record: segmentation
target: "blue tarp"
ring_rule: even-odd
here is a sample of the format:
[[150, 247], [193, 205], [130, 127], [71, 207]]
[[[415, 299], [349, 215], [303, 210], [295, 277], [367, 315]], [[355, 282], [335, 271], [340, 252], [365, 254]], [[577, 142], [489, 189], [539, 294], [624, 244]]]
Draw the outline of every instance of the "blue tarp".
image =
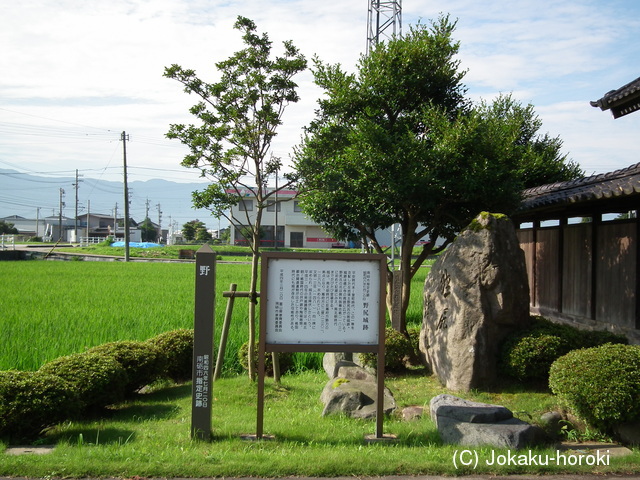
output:
[[[159, 247], [163, 245], [151, 242], [129, 242], [129, 246], [132, 248], [146, 248]], [[125, 246], [125, 242], [123, 241], [119, 241], [111, 244], [112, 247], [123, 247]]]

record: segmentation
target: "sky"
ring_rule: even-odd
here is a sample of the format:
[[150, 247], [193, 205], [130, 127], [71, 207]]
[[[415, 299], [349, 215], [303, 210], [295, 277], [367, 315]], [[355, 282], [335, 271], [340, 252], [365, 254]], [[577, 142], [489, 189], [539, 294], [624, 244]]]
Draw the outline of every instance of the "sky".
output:
[[[53, 176], [74, 174], [76, 169], [82, 177], [121, 181], [123, 169], [122, 131], [127, 133], [126, 150], [129, 181], [156, 178], [185, 182], [202, 182], [197, 171], [179, 166], [186, 149], [177, 141], [164, 138], [171, 123], [189, 123], [192, 119], [187, 109], [197, 101], [185, 93], [178, 82], [163, 77], [164, 68], [173, 64], [194, 69], [204, 81], [216, 81], [215, 63], [224, 60], [243, 47], [239, 32], [232, 27], [239, 14], [255, 21], [259, 31], [268, 33], [275, 53], [280, 53], [283, 40], [291, 40], [309, 60], [315, 55], [326, 63], [338, 63], [351, 72], [366, 49], [368, 0], [109, 0], [30, 0], [22, 2], [1, 1], [0, 29], [0, 168], [33, 174]], [[458, 21], [453, 37], [461, 43], [459, 57], [470, 99], [490, 101], [501, 93], [510, 93], [522, 104], [532, 104], [543, 123], [541, 132], [562, 138], [564, 152], [590, 175], [615, 170], [640, 162], [640, 112], [614, 120], [610, 113], [591, 106], [589, 102], [640, 77], [640, 3], [636, 0], [403, 0], [402, 5], [402, 30], [419, 22], [425, 23], [443, 13]], [[301, 101], [289, 107], [271, 151], [287, 162], [305, 127], [312, 119], [320, 93], [308, 71], [297, 76]]]

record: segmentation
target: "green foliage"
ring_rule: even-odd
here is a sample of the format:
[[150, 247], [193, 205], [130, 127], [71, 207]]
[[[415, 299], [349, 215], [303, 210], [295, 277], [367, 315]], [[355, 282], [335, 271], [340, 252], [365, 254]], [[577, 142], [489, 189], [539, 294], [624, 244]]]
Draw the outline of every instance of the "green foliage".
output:
[[141, 233], [141, 240], [144, 242], [155, 242], [158, 237], [158, 232], [156, 228], [153, 224], [151, 220], [147, 217], [139, 226]]
[[125, 388], [127, 394], [135, 392], [141, 388], [152, 383], [165, 374], [166, 368], [166, 362], [165, 357], [155, 345], [150, 342], [132, 341], [118, 341], [104, 344], [89, 349], [86, 353], [108, 356], [114, 359], [123, 366], [127, 375], [128, 381]]
[[[420, 327], [413, 327], [408, 329], [408, 337], [392, 328], [388, 327], [385, 330], [385, 370], [388, 371], [398, 372], [406, 369], [407, 366], [415, 363], [418, 349]], [[364, 366], [372, 368], [377, 368], [377, 354], [371, 353], [361, 353], [360, 358]]]
[[68, 382], [57, 376], [40, 372], [23, 372], [15, 371], [0, 371], [0, 438], [8, 438], [13, 442], [31, 440], [37, 437], [43, 429], [62, 421], [76, 416], [80, 408], [80, 403], [75, 389]]
[[0, 234], [18, 234], [19, 232], [12, 223], [9, 223], [3, 220], [0, 220]]
[[58, 358], [42, 366], [38, 372], [57, 376], [70, 383], [77, 393], [84, 409], [89, 410], [99, 409], [112, 404], [122, 401], [125, 397], [126, 388], [128, 381], [126, 370], [117, 360], [110, 356], [97, 353], [84, 352]]
[[194, 336], [194, 329], [177, 329], [160, 334], [148, 340], [149, 344], [153, 345], [164, 359], [165, 370], [163, 375], [177, 382], [183, 382], [191, 379], [192, 375]]
[[[263, 210], [267, 207], [267, 200], [278, 191], [290, 187], [295, 179], [286, 174], [287, 181], [276, 189], [267, 189], [268, 179], [282, 168], [282, 161], [271, 152], [271, 145], [283, 120], [287, 105], [298, 102], [297, 85], [292, 79], [307, 67], [306, 59], [290, 41], [283, 42], [284, 55], [272, 57], [272, 43], [266, 34], [258, 35], [255, 22], [239, 15], [233, 28], [241, 31], [245, 47], [226, 60], [215, 64], [218, 74], [218, 82], [207, 83], [200, 79], [194, 71], [175, 64], [165, 69], [164, 76], [179, 81], [184, 87], [185, 92], [199, 97], [199, 102], [189, 110], [196, 119], [195, 125], [172, 124], [166, 137], [179, 140], [190, 149], [182, 162], [183, 166], [197, 169], [212, 181], [204, 190], [192, 193], [194, 207], [210, 209], [215, 217], [224, 217], [237, 228], [249, 227], [252, 233], [247, 239], [252, 250], [251, 277], [249, 291], [252, 297], [257, 293], [260, 242], [259, 235]], [[255, 344], [256, 303], [250, 302], [248, 324], [250, 344]], [[236, 214], [234, 207], [247, 197], [257, 205], [255, 216], [241, 211]], [[249, 376], [254, 379], [253, 360], [249, 360]], [[253, 356], [253, 347], [248, 353]]]
[[196, 240], [199, 231], [204, 230], [206, 231], [206, 226], [203, 222], [196, 219], [185, 223], [182, 227], [182, 234], [185, 240], [190, 242]]
[[325, 95], [319, 102], [319, 109], [296, 153], [296, 167], [301, 178], [302, 205], [305, 213], [338, 238], [366, 238], [379, 253], [384, 253], [375, 233], [394, 224], [402, 225], [402, 251], [409, 252], [423, 236], [429, 239], [416, 259], [406, 255], [401, 258], [403, 292], [401, 320], [403, 329], [410, 290], [410, 278], [438, 243], [439, 252], [482, 210], [511, 214], [519, 205], [521, 188], [547, 182], [573, 178], [581, 172], [560, 153], [561, 140], [537, 133], [542, 124], [531, 106], [523, 106], [507, 95], [499, 97], [494, 103], [474, 105], [465, 96], [464, 75], [457, 57], [459, 43], [451, 39], [456, 25], [445, 15], [427, 25], [414, 26], [407, 35], [378, 45], [369, 55], [360, 59], [357, 73], [349, 74], [339, 65], [326, 65], [316, 59], [314, 71], [315, 81]]
[[640, 347], [620, 344], [607, 344], [602, 346], [572, 351], [555, 361], [551, 367], [549, 375], [549, 387], [573, 412], [593, 426], [607, 431], [624, 422], [640, 420]]
[[209, 84], [197, 77], [195, 70], [185, 69], [175, 64], [165, 69], [164, 76], [178, 81], [184, 86], [185, 92], [197, 95], [202, 100], [189, 110], [199, 123], [190, 125], [178, 124], [171, 125], [167, 137], [179, 140], [191, 150], [182, 161], [183, 166], [199, 169], [213, 181], [205, 190], [194, 193], [194, 205], [211, 209], [215, 216], [224, 216], [235, 224], [246, 225], [248, 219], [229, 218], [229, 209], [241, 201], [246, 186], [242, 177], [248, 174], [253, 175], [258, 203], [262, 204], [261, 194], [267, 194], [263, 187], [269, 175], [273, 174], [282, 164], [277, 158], [269, 158], [270, 145], [282, 120], [286, 106], [299, 100], [293, 76], [306, 69], [306, 59], [290, 41], [283, 42], [284, 55], [271, 58], [272, 43], [266, 34], [258, 35], [255, 23], [247, 18], [239, 16], [234, 27], [243, 33], [242, 37], [245, 47], [226, 60], [215, 63], [219, 76], [219, 81]]
[[547, 381], [550, 367], [555, 360], [573, 350], [609, 343], [627, 343], [627, 339], [623, 336], [604, 331], [583, 331], [568, 325], [554, 323], [541, 317], [532, 317], [533, 322], [530, 328], [512, 335], [507, 338], [502, 345], [499, 363], [502, 372], [507, 375], [520, 380]]

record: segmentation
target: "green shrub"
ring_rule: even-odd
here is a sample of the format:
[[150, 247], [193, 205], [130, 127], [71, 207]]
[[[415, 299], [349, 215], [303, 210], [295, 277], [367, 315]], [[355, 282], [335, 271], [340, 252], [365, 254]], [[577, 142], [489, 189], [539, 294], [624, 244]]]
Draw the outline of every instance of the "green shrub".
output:
[[128, 382], [128, 378], [125, 369], [118, 361], [111, 357], [97, 353], [84, 352], [61, 357], [45, 364], [40, 368], [40, 372], [57, 376], [69, 382], [76, 391], [82, 404], [85, 409], [98, 409], [122, 401], [125, 396], [125, 388]]
[[555, 361], [551, 367], [549, 377], [549, 385], [553, 393], [578, 416], [593, 426], [606, 431], [623, 422], [640, 420], [640, 347], [617, 344], [607, 344], [602, 346], [572, 351]]
[[57, 376], [31, 371], [26, 372], [14, 371], [0, 371], [0, 437], [9, 439], [13, 442], [22, 441], [29, 441], [37, 437], [43, 429], [77, 415], [80, 409], [80, 404], [77, 393], [69, 383]]
[[194, 329], [178, 329], [160, 334], [148, 340], [149, 343], [156, 347], [159, 353], [164, 359], [165, 366], [164, 375], [168, 378], [176, 382], [183, 382], [192, 379], [194, 334]]
[[555, 360], [573, 350], [600, 345], [607, 343], [627, 343], [626, 337], [605, 331], [583, 331], [568, 325], [554, 323], [541, 317], [532, 317], [533, 322], [530, 328], [507, 337], [502, 346], [499, 361], [499, 367], [505, 375], [521, 380], [542, 381], [547, 382], [550, 366]]
[[[392, 328], [387, 327], [385, 331], [385, 370], [390, 371], [400, 371], [406, 368], [408, 364], [415, 363], [420, 329], [417, 327], [408, 328], [409, 338]], [[373, 353], [364, 353], [359, 356], [364, 367], [377, 368], [377, 354]]]
[[159, 353], [159, 349], [153, 344], [149, 342], [129, 341], [119, 341], [107, 343], [90, 349], [86, 353], [95, 353], [112, 357], [123, 366], [127, 374], [128, 382], [125, 388], [127, 393], [132, 393], [153, 382], [164, 375], [166, 363], [165, 358]]

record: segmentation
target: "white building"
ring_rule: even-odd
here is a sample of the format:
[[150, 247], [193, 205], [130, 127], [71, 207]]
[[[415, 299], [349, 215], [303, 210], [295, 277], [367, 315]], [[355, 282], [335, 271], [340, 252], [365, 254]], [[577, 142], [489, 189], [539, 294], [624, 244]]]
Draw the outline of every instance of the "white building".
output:
[[[123, 218], [114, 219], [112, 215], [90, 214], [78, 216], [77, 219], [55, 215], [38, 219], [26, 218], [14, 215], [0, 219], [15, 226], [24, 240], [36, 236], [48, 241], [56, 241], [60, 239], [65, 242], [79, 242], [81, 237], [104, 238], [111, 236], [118, 238], [124, 238]], [[136, 223], [131, 220], [130, 233], [130, 241], [140, 241], [141, 235]], [[117, 231], [113, 228], [118, 222]]]
[[[261, 224], [262, 231], [261, 246], [266, 247], [311, 248], [337, 248], [344, 247], [345, 243], [332, 237], [317, 224], [303, 213], [298, 200], [296, 191], [284, 190], [270, 198], [270, 204], [264, 209]], [[248, 191], [243, 201], [231, 208], [231, 216], [244, 225], [248, 225], [247, 218], [251, 223], [255, 222], [257, 207], [255, 196]], [[231, 225], [230, 238], [233, 245], [247, 245], [247, 241], [242, 234], [243, 227]]]

